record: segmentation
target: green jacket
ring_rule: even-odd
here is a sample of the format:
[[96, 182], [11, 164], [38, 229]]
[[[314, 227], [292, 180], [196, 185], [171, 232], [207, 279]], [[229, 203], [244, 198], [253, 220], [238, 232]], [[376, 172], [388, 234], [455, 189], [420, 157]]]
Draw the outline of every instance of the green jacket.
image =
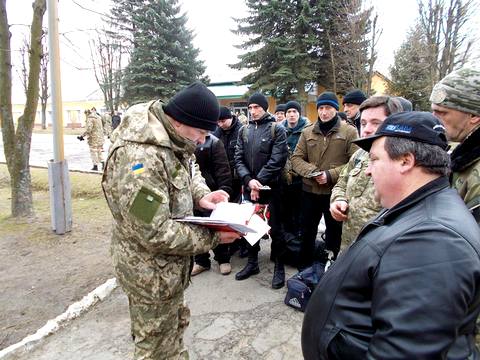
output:
[[342, 223], [342, 248], [349, 246], [356, 238], [365, 224], [376, 215], [382, 208], [381, 204], [375, 198], [373, 182], [370, 176], [365, 175], [365, 171], [369, 163], [369, 153], [362, 149], [358, 149], [352, 156], [347, 164], [343, 169], [335, 186], [333, 187], [330, 201], [331, 203], [342, 200], [348, 203], [348, 219]]
[[218, 244], [219, 239], [216, 234], [205, 228], [178, 222], [173, 219], [193, 214], [193, 208], [203, 196], [210, 192], [194, 160], [195, 143], [177, 135], [163, 111], [161, 101], [152, 103], [135, 105], [128, 110], [121, 124], [114, 133], [113, 143], [107, 160], [102, 182], [103, 190], [114, 219], [111, 248], [116, 275], [125, 292], [130, 296], [134, 296], [148, 303], [167, 299], [176, 295], [188, 285], [191, 255], [206, 252]]
[[[339, 120], [336, 125], [330, 130], [325, 137], [320, 130], [318, 125], [318, 121], [305, 127], [301, 135], [291, 159], [293, 170], [298, 174], [303, 177], [303, 190], [311, 193], [320, 194], [330, 194], [333, 186], [337, 181], [339, 175], [344, 165], [358, 148], [352, 141], [358, 137], [356, 128]], [[316, 171], [327, 171], [328, 183], [321, 185], [313, 179], [305, 177], [309, 174]]]

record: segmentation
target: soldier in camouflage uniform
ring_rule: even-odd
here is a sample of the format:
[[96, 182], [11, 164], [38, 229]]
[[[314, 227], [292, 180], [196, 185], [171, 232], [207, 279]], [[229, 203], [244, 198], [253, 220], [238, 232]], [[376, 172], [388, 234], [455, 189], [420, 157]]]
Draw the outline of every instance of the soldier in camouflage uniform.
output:
[[451, 186], [457, 190], [467, 206], [472, 212], [478, 223], [480, 223], [480, 69], [463, 68], [449, 74], [435, 85], [430, 98], [434, 115], [440, 119], [446, 128], [447, 137], [451, 141], [460, 143], [451, 154]]
[[[330, 203], [330, 213], [335, 220], [343, 222], [342, 227], [342, 250], [350, 245], [356, 238], [365, 223], [377, 214], [382, 208], [375, 196], [375, 191], [371, 177], [366, 175], [365, 171], [368, 166], [369, 160], [369, 155], [367, 151], [359, 149], [352, 155], [347, 164], [343, 169], [336, 184], [333, 188]], [[374, 96], [364, 101], [359, 108], [361, 112], [361, 133], [362, 137], [373, 135], [379, 126], [384, 120], [389, 115], [403, 110], [398, 100], [385, 96]]]
[[104, 140], [104, 134], [103, 130], [102, 121], [99, 115], [95, 111], [91, 110], [88, 110], [85, 112], [86, 116], [86, 130], [81, 136], [82, 140], [86, 135], [90, 151], [93, 166], [91, 170], [97, 171], [101, 167], [102, 161], [102, 155]]
[[101, 117], [104, 131], [104, 135], [110, 138], [110, 136], [112, 132], [112, 117], [110, 113], [109, 112], [105, 112]]
[[159, 101], [135, 105], [128, 110], [121, 124], [114, 133], [113, 143], [107, 161], [102, 183], [103, 190], [114, 219], [113, 226], [111, 249], [117, 279], [128, 297], [131, 321], [131, 329], [135, 345], [135, 359], [189, 359], [183, 344], [183, 334], [189, 322], [189, 310], [184, 303], [184, 290], [188, 285], [191, 266], [191, 256], [206, 252], [219, 243], [228, 243], [238, 238], [238, 234], [229, 232], [214, 232], [205, 227], [175, 221], [174, 219], [192, 215], [194, 207], [213, 209], [216, 203], [228, 200], [228, 194], [221, 190], [210, 192], [203, 179], [193, 156], [196, 145], [204, 142], [207, 131], [215, 129], [219, 111], [218, 103], [213, 93], [200, 83], [195, 83], [177, 93], [166, 105]]

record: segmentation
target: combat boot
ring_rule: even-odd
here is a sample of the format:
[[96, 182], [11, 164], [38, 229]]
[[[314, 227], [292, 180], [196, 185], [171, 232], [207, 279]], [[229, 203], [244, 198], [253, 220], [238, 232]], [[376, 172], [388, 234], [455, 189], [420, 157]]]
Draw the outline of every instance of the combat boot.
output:
[[285, 286], [285, 271], [284, 264], [277, 259], [275, 262], [274, 268], [274, 272], [272, 280], [272, 288], [275, 289], [279, 289]]
[[248, 261], [245, 267], [239, 272], [235, 275], [236, 280], [244, 280], [249, 278], [250, 276], [258, 274], [260, 272], [258, 264], [258, 253], [249, 253], [248, 257]]
[[98, 171], [98, 167], [96, 163], [95, 166], [94, 164], [91, 170], [94, 171]]

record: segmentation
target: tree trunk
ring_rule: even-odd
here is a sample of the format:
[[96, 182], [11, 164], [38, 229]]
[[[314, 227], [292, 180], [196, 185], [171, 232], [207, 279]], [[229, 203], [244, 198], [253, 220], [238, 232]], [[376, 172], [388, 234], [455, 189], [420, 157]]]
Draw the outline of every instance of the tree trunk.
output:
[[41, 104], [41, 113], [42, 129], [46, 129], [47, 128], [46, 119], [46, 112], [47, 102], [42, 99]]
[[4, 142], [4, 151], [11, 180], [11, 212], [14, 217], [33, 215], [33, 207], [29, 159], [32, 133], [36, 111], [38, 105], [39, 93], [40, 62], [42, 54], [41, 44], [43, 15], [46, 9], [46, 0], [35, 0], [33, 4], [33, 16], [31, 32], [28, 85], [26, 102], [23, 114], [18, 120], [16, 131], [13, 122], [11, 100], [11, 70], [10, 37], [8, 21], [6, 10], [6, 0], [0, 0], [0, 46], [4, 51], [0, 52], [0, 111], [2, 123], [2, 131]]

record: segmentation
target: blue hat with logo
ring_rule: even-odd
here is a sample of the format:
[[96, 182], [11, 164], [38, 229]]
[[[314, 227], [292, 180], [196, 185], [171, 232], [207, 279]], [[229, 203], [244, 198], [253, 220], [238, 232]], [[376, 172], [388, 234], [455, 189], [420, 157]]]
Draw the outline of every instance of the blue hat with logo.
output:
[[445, 133], [445, 128], [437, 118], [432, 114], [428, 112], [411, 111], [407, 112], [402, 112], [393, 114], [387, 117], [379, 127], [374, 135], [352, 141], [364, 150], [369, 151], [374, 141], [379, 138], [385, 136], [406, 138], [415, 141], [438, 146], [445, 150], [448, 148], [448, 144]]

